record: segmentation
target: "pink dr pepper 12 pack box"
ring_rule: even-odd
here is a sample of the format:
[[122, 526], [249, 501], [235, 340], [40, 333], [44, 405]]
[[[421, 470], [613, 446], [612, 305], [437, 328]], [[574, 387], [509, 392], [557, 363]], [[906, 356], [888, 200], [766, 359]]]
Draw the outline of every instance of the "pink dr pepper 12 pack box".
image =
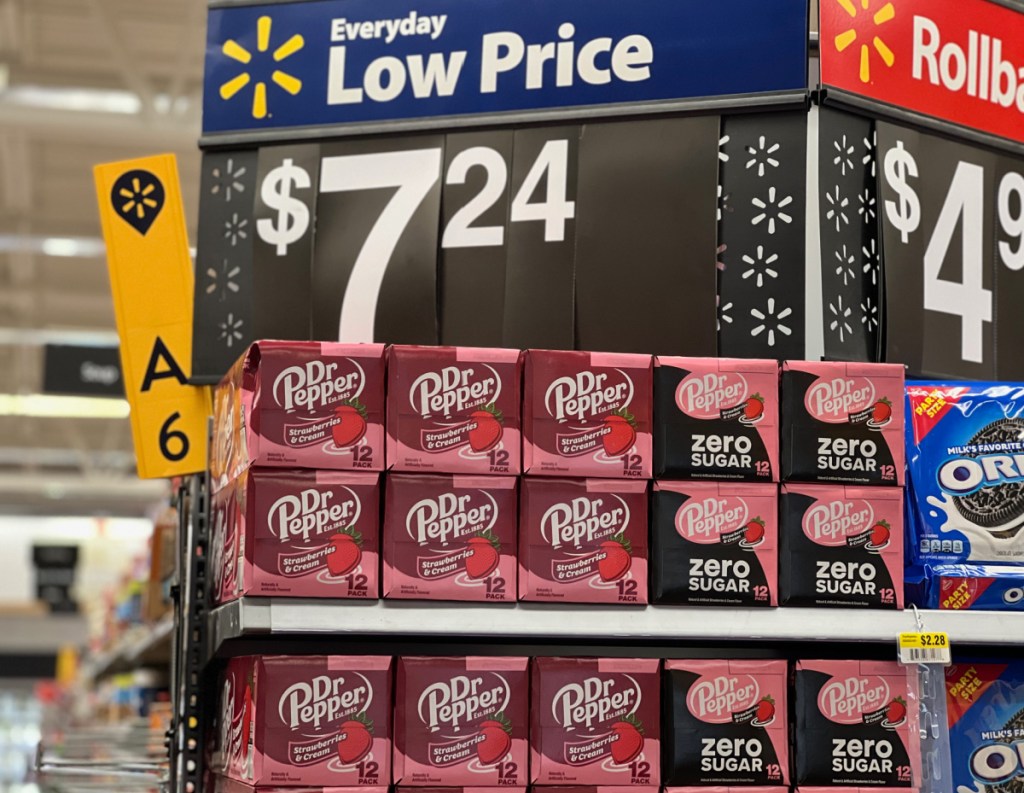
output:
[[526, 354], [523, 418], [523, 471], [532, 475], [648, 479], [652, 472], [652, 356], [646, 355], [565, 351], [529, 350]]
[[515, 475], [521, 472], [521, 433], [520, 429], [522, 354], [519, 350], [483, 348], [394, 345], [388, 355], [387, 460], [391, 470], [404, 472]]
[[213, 490], [218, 490], [249, 466], [378, 471], [384, 470], [384, 425], [385, 349], [383, 344], [346, 344], [322, 342], [260, 341], [253, 344], [218, 385], [214, 401], [214, 431], [210, 464]]

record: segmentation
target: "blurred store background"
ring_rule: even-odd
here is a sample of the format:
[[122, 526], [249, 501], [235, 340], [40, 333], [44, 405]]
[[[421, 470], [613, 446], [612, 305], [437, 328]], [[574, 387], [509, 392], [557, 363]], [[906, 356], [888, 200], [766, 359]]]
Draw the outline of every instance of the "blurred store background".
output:
[[[91, 170], [92, 164], [162, 152], [177, 154], [191, 235], [195, 228], [201, 83], [206, 3], [202, 0], [0, 0], [0, 374], [0, 706], [0, 791], [34, 789], [32, 768], [41, 736], [66, 757], [81, 753], [83, 740], [106, 744], [107, 752], [143, 758], [166, 727], [170, 622], [167, 597], [174, 561], [175, 518], [167, 509], [169, 489], [165, 482], [138, 480], [115, 353], [117, 339]], [[71, 682], [84, 676], [98, 681], [94, 694], [73, 696]], [[94, 732], [61, 733], [70, 725]]]

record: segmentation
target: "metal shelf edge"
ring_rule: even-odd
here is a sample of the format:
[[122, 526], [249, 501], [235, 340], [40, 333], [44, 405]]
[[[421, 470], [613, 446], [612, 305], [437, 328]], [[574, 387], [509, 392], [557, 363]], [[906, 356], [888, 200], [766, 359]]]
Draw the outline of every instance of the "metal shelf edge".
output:
[[[383, 601], [367, 603], [274, 598], [244, 598], [214, 609], [210, 615], [211, 657], [226, 640], [259, 635], [299, 635], [430, 636], [545, 639], [738, 641], [778, 642], [803, 641], [859, 642], [894, 642], [899, 632], [915, 630], [916, 623], [913, 611], [784, 608], [776, 609], [706, 609], [660, 606], [636, 608], [539, 604], [463, 604]], [[948, 632], [953, 644], [980, 645], [1024, 645], [1024, 615], [1001, 612], [919, 611], [925, 629]]]

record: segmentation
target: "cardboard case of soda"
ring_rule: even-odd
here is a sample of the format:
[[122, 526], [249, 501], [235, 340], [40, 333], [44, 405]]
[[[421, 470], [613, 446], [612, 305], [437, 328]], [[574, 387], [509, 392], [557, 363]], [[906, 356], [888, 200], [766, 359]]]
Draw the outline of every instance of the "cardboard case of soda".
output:
[[802, 789], [807, 786], [877, 786], [899, 788], [918, 788], [922, 782], [917, 666], [905, 667], [893, 662], [847, 660], [843, 661], [798, 661], [794, 673], [795, 752], [794, 783]]
[[352, 787], [385, 793], [391, 777], [391, 702], [392, 658], [375, 656], [347, 657], [337, 656], [249, 656], [230, 659], [222, 677], [220, 721], [214, 770], [234, 779], [256, 785]]
[[788, 677], [787, 663], [782, 660], [669, 660], [664, 663], [662, 703], [666, 733], [663, 737], [664, 780], [667, 785], [699, 785], [716, 784], [785, 786], [789, 780]]
[[897, 364], [785, 361], [782, 366], [781, 383], [782, 413], [782, 481], [900, 486], [904, 485], [904, 368]]
[[902, 609], [904, 600], [903, 492], [896, 488], [788, 484], [782, 486], [780, 498], [780, 554], [779, 569], [780, 603], [785, 606], [857, 607], [887, 609]]
[[319, 470], [249, 468], [212, 496], [213, 534], [211, 546], [215, 602], [222, 603], [245, 595], [376, 599], [379, 594], [379, 474]]
[[655, 358], [654, 381], [654, 473], [657, 478], [680, 479], [696, 478], [720, 480], [733, 479], [764, 482], [779, 481], [779, 364], [775, 360], [665, 357]]
[[1024, 448], [1024, 385], [1000, 383], [939, 383], [909, 382], [906, 389], [908, 419], [906, 433], [908, 481], [908, 561], [916, 565], [961, 564], [1024, 564], [1024, 472], [1019, 465]]
[[528, 350], [526, 354], [523, 414], [523, 472], [531, 475], [647, 479], [652, 476], [652, 357], [648, 355], [570, 351]]
[[384, 552], [383, 593], [386, 598], [428, 599], [495, 602], [516, 601], [518, 566], [517, 560], [518, 510], [517, 481], [515, 477], [452, 475], [415, 475], [388, 473], [384, 512], [383, 542]]
[[210, 456], [211, 487], [215, 492], [250, 466], [376, 471], [384, 470], [385, 352], [384, 344], [347, 344], [324, 342], [260, 341], [253, 344], [222, 379], [215, 392], [213, 434]]
[[1024, 787], [1024, 699], [1024, 661], [1017, 659], [1002, 663], [986, 662], [977, 663], [958, 659], [957, 663], [945, 669], [946, 698], [954, 788], [974, 791], [979, 784], [992, 793], [1015, 793]]
[[590, 603], [644, 604], [648, 602], [648, 508], [647, 483], [617, 480], [536, 478], [525, 477], [521, 480], [519, 538], [519, 600]]
[[530, 775], [534, 785], [593, 785], [617, 787], [648, 787], [660, 784], [660, 661], [656, 659], [603, 658], [595, 659], [549, 657], [534, 659], [531, 684]]
[[395, 345], [388, 350], [387, 458], [389, 467], [396, 471], [463, 474], [516, 475], [521, 472], [521, 385], [523, 352], [510, 349]]
[[529, 659], [524, 657], [405, 657], [398, 660], [395, 704], [394, 780], [396, 784], [420, 788], [440, 786], [524, 787], [527, 783], [529, 708]]
[[654, 484], [651, 500], [651, 602], [703, 606], [775, 606], [778, 602], [778, 491], [777, 485], [740, 482], [677, 482], [659, 481]]

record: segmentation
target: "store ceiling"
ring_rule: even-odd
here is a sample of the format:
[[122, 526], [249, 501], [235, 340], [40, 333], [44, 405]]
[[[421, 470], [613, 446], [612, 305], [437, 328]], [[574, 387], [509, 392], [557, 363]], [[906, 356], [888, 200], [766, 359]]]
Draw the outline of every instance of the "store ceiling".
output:
[[[116, 342], [112, 305], [102, 248], [91, 169], [92, 164], [164, 152], [177, 153], [192, 242], [198, 207], [199, 158], [195, 142], [199, 135], [205, 0], [0, 0], [0, 356], [1, 394], [40, 392], [42, 385], [42, 343], [49, 340], [67, 343]], [[46, 418], [0, 415], [0, 513], [44, 512], [138, 514], [161, 490], [135, 480], [129, 424], [125, 419], [69, 417]]]

